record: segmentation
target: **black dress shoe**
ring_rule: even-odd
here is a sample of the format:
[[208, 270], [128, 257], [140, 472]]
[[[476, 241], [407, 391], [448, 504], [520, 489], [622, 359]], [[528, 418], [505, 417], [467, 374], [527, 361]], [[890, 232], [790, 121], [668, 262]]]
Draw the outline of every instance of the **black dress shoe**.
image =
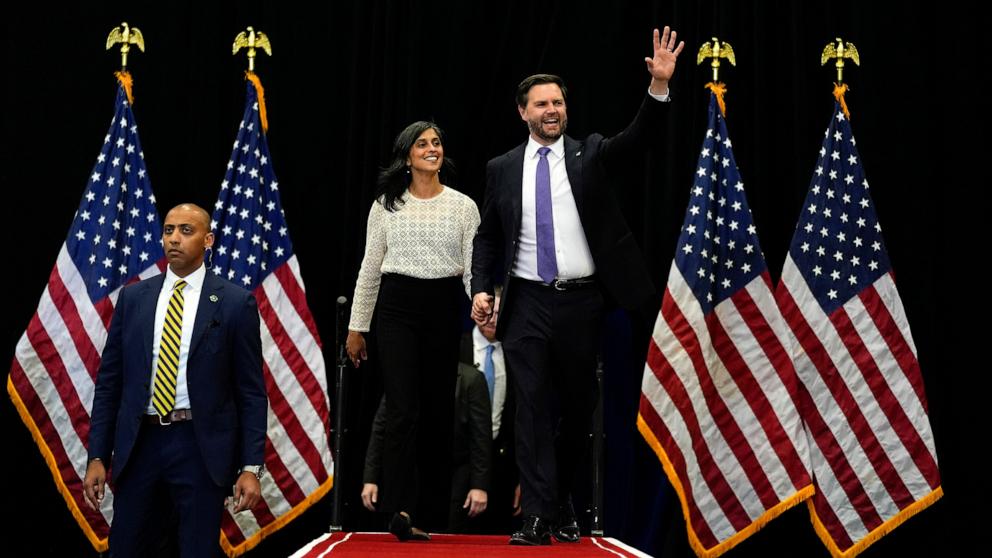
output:
[[560, 506], [557, 518], [551, 528], [551, 534], [557, 542], [564, 543], [574, 543], [579, 542], [580, 532], [575, 513], [571, 501]]
[[513, 545], [525, 545], [529, 546], [550, 545], [551, 541], [550, 531], [548, 522], [535, 515], [531, 514], [525, 518], [521, 530], [513, 533], [508, 544]]

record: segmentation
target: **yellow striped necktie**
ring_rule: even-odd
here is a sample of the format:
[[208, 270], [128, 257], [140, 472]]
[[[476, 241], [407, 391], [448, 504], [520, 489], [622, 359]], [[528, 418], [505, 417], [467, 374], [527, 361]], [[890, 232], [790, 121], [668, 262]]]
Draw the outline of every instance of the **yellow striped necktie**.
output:
[[180, 278], [175, 284], [166, 310], [160, 343], [152, 399], [153, 405], [160, 416], [165, 417], [172, 411], [175, 405], [184, 304], [183, 289], [188, 283]]

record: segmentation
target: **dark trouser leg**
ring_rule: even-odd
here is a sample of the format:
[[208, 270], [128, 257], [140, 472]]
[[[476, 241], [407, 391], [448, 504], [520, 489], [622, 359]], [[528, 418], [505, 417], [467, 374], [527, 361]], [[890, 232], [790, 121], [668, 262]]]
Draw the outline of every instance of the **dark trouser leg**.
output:
[[380, 313], [378, 328], [379, 355], [386, 401], [386, 425], [382, 453], [382, 471], [380, 499], [380, 509], [386, 512], [412, 511], [418, 495], [418, 475], [416, 447], [420, 408], [420, 389], [416, 359], [410, 357], [417, 351], [415, 328], [403, 320], [390, 318]]
[[576, 472], [588, 450], [592, 416], [598, 395], [595, 378], [596, 356], [600, 347], [603, 300], [600, 291], [594, 286], [565, 292], [521, 282], [516, 287], [509, 321], [505, 326], [504, 353], [514, 380], [517, 399], [516, 423], [517, 459], [520, 471], [523, 509], [525, 514], [536, 514], [548, 519], [555, 518], [560, 498], [564, 499], [570, 493]]
[[131, 455], [126, 472], [120, 479], [115, 478], [113, 488], [114, 500], [113, 504], [114, 516], [109, 535], [109, 548], [113, 558], [125, 558], [146, 556], [151, 552], [148, 541], [157, 540], [162, 532], [162, 525], [170, 520], [169, 502], [162, 500], [161, 465], [155, 454], [154, 444], [148, 439], [150, 435], [149, 427], [143, 425]]
[[219, 536], [224, 497], [232, 493], [231, 487], [217, 486], [211, 478], [203, 462], [195, 436], [192, 422], [180, 422], [167, 427], [151, 427], [169, 429], [166, 445], [162, 450], [162, 458], [166, 461], [165, 478], [179, 513], [179, 545], [182, 558], [215, 558], [221, 555]]
[[546, 289], [522, 283], [515, 285], [512, 311], [507, 316], [509, 320], [505, 327], [503, 346], [505, 359], [512, 376], [516, 398], [515, 432], [517, 460], [520, 476], [522, 506], [524, 514], [534, 514], [550, 520], [556, 515], [557, 483], [553, 440], [554, 418], [551, 367], [551, 334], [553, 294]]
[[592, 417], [598, 398], [598, 388], [595, 375], [597, 364], [597, 355], [600, 349], [603, 306], [602, 295], [597, 288], [591, 287], [560, 294], [555, 300], [553, 323], [554, 339], [552, 345], [554, 391], [558, 397], [559, 420], [555, 440], [558, 483], [558, 496], [562, 504], [574, 489], [576, 473], [588, 463]]
[[468, 517], [465, 509], [462, 508], [466, 496], [469, 489], [470, 479], [470, 467], [467, 465], [464, 465], [453, 468], [452, 472], [448, 514], [448, 521], [447, 530], [451, 533], [466, 533], [469, 523]]
[[454, 406], [461, 333], [460, 304], [465, 295], [460, 282], [454, 281], [446, 286], [440, 286], [428, 308], [424, 309], [420, 330], [420, 343], [419, 364], [423, 380], [420, 385], [421, 413], [417, 456], [422, 490], [417, 508], [417, 525], [428, 530], [447, 530], [452, 486], [452, 469]]
[[422, 501], [438, 525], [446, 524], [450, 482], [451, 435], [453, 420], [453, 405], [460, 333], [460, 297], [464, 296], [459, 278], [422, 280], [399, 276], [383, 276], [378, 303], [379, 355], [386, 398], [386, 425], [383, 447], [380, 507], [383, 511], [415, 513]]

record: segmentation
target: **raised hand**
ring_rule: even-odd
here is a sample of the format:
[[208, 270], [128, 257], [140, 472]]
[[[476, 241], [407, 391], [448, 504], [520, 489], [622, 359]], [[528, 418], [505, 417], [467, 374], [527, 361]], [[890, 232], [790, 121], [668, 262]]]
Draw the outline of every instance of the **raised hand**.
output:
[[657, 28], [653, 32], [653, 57], [645, 57], [647, 68], [652, 78], [650, 89], [653, 94], [666, 94], [668, 90], [668, 83], [674, 72], [677, 58], [684, 47], [684, 41], [676, 43], [677, 33], [666, 26], [661, 34]]

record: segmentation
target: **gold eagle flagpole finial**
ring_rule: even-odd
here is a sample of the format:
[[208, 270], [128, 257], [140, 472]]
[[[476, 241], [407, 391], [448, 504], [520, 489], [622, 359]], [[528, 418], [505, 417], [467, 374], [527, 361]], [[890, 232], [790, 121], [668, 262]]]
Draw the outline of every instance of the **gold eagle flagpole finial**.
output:
[[711, 65], [713, 72], [713, 83], [718, 82], [718, 74], [720, 66], [720, 58], [724, 58], [728, 60], [731, 65], [736, 66], [735, 54], [731, 45], [726, 42], [722, 42], [717, 38], [713, 36], [712, 40], [703, 44], [700, 49], [697, 56], [697, 65], [702, 63], [706, 58], [712, 58]]
[[821, 65], [825, 65], [831, 58], [836, 59], [835, 66], [837, 70], [837, 83], [843, 83], [843, 72], [845, 65], [844, 58], [851, 59], [856, 65], [860, 65], [860, 59], [858, 51], [855, 45], [850, 42], [845, 43], [841, 38], [836, 38], [835, 41], [827, 44], [824, 49], [821, 56]]
[[254, 63], [256, 55], [256, 48], [261, 48], [267, 55], [272, 56], [271, 45], [266, 35], [260, 31], [255, 31], [250, 25], [246, 30], [239, 33], [234, 40], [232, 51], [232, 55], [237, 54], [241, 48], [247, 47], [247, 53], [249, 64], [249, 72], [254, 72]]
[[121, 52], [121, 72], [126, 71], [127, 63], [127, 57], [130, 50], [130, 45], [134, 43], [143, 53], [145, 49], [143, 37], [140, 30], [135, 27], [129, 27], [128, 22], [123, 22], [120, 26], [114, 28], [107, 37], [106, 48], [108, 50], [118, 43], [121, 43], [120, 54]]

